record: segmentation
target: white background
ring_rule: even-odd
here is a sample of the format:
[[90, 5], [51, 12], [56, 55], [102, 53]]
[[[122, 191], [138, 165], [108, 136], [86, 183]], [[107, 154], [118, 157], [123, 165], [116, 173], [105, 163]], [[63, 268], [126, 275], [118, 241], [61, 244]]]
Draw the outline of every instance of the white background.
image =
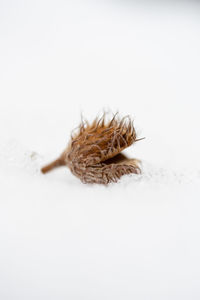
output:
[[[200, 215], [200, 144], [199, 140], [200, 86], [200, 3], [196, 1], [85, 1], [9, 1], [1, 0], [0, 5], [0, 223], [0, 299], [82, 299], [200, 299]], [[129, 114], [133, 117], [139, 138], [145, 136], [144, 140], [127, 150], [127, 155], [143, 160], [143, 174], [139, 176], [126, 176], [117, 184], [112, 184], [108, 187], [84, 185], [64, 167], [45, 176], [39, 173], [40, 166], [59, 155], [67, 144], [72, 129], [79, 124], [81, 111], [90, 121], [103, 109], [120, 112], [121, 116]]]

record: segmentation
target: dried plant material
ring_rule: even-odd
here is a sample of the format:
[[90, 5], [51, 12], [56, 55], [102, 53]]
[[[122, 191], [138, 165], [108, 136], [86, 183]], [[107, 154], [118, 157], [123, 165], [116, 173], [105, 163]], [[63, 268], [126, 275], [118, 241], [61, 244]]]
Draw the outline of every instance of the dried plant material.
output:
[[78, 132], [71, 136], [71, 139], [67, 148], [61, 155], [59, 158], [40, 170], [45, 173], [53, 169], [53, 168], [65, 165], [70, 169], [73, 174], [79, 178], [84, 183], [90, 183], [107, 184], [111, 182], [117, 182], [120, 177], [126, 174], [132, 174], [130, 173], [139, 174], [141, 171], [139, 165], [140, 161], [136, 159], [129, 159], [124, 155], [119, 152], [130, 146], [135, 142], [141, 140], [136, 138], [136, 132], [131, 119], [129, 116], [120, 119], [116, 113], [110, 121], [106, 121], [105, 114], [101, 118], [97, 118], [90, 124], [86, 121], [82, 121], [78, 128]]

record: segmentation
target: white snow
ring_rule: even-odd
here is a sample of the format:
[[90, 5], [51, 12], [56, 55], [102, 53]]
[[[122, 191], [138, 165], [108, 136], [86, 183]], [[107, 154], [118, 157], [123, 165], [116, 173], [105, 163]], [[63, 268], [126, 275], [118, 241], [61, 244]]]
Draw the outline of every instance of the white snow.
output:
[[[196, 299], [200, 298], [200, 148], [199, 136], [200, 90], [200, 3], [196, 1], [76, 1], [8, 1], [2, 0], [0, 4], [0, 63], [0, 208], [0, 299], [46, 299], [50, 300], [75, 299], [113, 299], [117, 300]], [[71, 131], [79, 124], [81, 111], [90, 121], [103, 110], [119, 111], [121, 116], [129, 114], [134, 118], [138, 137], [147, 137], [126, 151], [127, 155], [143, 160], [143, 171], [141, 175], [124, 176], [119, 183], [107, 186], [84, 185], [65, 168], [58, 169], [44, 176], [40, 172], [41, 166], [57, 157], [67, 145]]]

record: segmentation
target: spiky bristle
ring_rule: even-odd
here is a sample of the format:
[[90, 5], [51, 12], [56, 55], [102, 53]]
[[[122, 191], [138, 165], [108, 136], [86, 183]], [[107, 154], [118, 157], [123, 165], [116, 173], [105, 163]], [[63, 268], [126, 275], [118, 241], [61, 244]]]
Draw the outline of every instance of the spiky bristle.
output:
[[78, 133], [72, 136], [68, 149], [66, 152], [66, 162], [72, 173], [81, 179], [85, 183], [101, 183], [106, 184], [110, 182], [115, 182], [123, 175], [133, 173], [137, 174], [140, 173], [139, 162], [136, 160], [129, 160], [126, 158], [121, 162], [110, 163], [108, 160], [116, 156], [124, 149], [133, 144], [136, 140], [136, 132], [131, 119], [129, 116], [120, 119], [116, 113], [110, 121], [106, 121], [105, 114], [100, 118], [96, 118], [91, 124], [82, 121], [79, 127]]

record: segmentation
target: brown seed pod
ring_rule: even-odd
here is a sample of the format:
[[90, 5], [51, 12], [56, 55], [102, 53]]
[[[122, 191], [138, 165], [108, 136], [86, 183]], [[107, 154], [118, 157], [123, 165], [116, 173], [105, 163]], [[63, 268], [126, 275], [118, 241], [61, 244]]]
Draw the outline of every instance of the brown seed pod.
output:
[[129, 116], [119, 119], [116, 113], [111, 120], [106, 122], [104, 114], [101, 118], [97, 118], [90, 124], [86, 121], [82, 121], [76, 134], [72, 135], [68, 146], [58, 159], [49, 164], [41, 169], [42, 173], [46, 173], [56, 167], [66, 165], [74, 175], [78, 177], [84, 183], [92, 183], [107, 184], [111, 182], [116, 182], [122, 175], [134, 173], [138, 175], [141, 171], [139, 165], [140, 161], [136, 159], [129, 159], [124, 155], [119, 152], [128, 147], [137, 141], [142, 140], [136, 138], [136, 132], [131, 119]]

